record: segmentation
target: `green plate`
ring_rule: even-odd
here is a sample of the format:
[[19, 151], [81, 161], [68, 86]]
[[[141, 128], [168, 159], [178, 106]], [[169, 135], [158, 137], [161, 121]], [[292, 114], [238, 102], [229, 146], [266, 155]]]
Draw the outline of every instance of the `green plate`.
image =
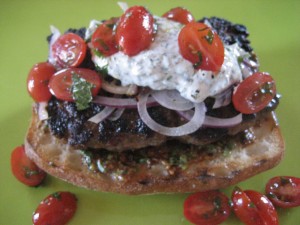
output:
[[[77, 213], [69, 224], [76, 225], [86, 224], [93, 225], [130, 225], [134, 224], [143, 225], [170, 225], [189, 224], [184, 218], [182, 212], [183, 202], [187, 195], [183, 194], [138, 196], [126, 196], [115, 194], [101, 193], [78, 188], [49, 176], [43, 186], [36, 188], [29, 188], [18, 182], [11, 173], [10, 166], [10, 154], [15, 146], [22, 144], [30, 118], [32, 101], [26, 92], [26, 79], [29, 69], [37, 62], [47, 60], [47, 49], [46, 36], [50, 34], [49, 25], [56, 25], [61, 31], [71, 27], [76, 28], [88, 25], [91, 19], [103, 19], [120, 15], [121, 11], [115, 1], [94, 0], [63, 0], [42, 1], [0, 0], [0, 7], [0, 92], [0, 102], [1, 106], [0, 115], [0, 153], [0, 225], [23, 225], [32, 224], [31, 219], [32, 213], [43, 198], [52, 192], [69, 190], [76, 194], [79, 200]], [[266, 181], [273, 176], [284, 175], [291, 175], [300, 177], [299, 149], [300, 143], [300, 108], [299, 104], [300, 90], [299, 66], [300, 62], [300, 1], [296, 0], [282, 1], [241, 1], [237, 0], [225, 1], [175, 0], [161, 1], [137, 1], [129, 0], [129, 5], [139, 4], [147, 6], [154, 14], [161, 15], [172, 7], [179, 6], [184, 6], [190, 10], [197, 19], [206, 16], [217, 16], [226, 18], [232, 21], [246, 25], [249, 29], [252, 45], [259, 58], [262, 70], [271, 73], [277, 82], [277, 89], [283, 96], [277, 112], [284, 137], [286, 141], [286, 152], [285, 157], [279, 166], [239, 184], [240, 188], [257, 190], [263, 192]], [[300, 208], [284, 210], [279, 210], [280, 223], [286, 225], [294, 225], [300, 223]], [[229, 220], [223, 223], [233, 225], [242, 224], [232, 215]], [[223, 191], [229, 196], [232, 190], [231, 186]]]

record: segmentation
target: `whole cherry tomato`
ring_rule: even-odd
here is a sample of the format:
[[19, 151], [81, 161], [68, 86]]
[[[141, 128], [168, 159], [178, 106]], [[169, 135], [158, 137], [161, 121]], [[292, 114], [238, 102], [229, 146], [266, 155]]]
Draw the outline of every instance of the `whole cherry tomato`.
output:
[[293, 207], [300, 206], [300, 178], [289, 176], [279, 176], [273, 178], [269, 180], [266, 186], [266, 193], [267, 195], [274, 205], [283, 208], [289, 208]]
[[241, 221], [247, 225], [277, 225], [279, 224], [278, 220], [278, 216], [276, 211], [271, 201], [267, 197], [263, 195], [258, 192], [250, 190], [243, 191], [239, 188], [235, 188], [232, 194], [233, 209], [236, 215]]
[[61, 100], [70, 101], [74, 101], [73, 94], [72, 95], [73, 77], [75, 75], [86, 80], [86, 82], [90, 84], [90, 88], [92, 96], [98, 95], [97, 94], [101, 86], [101, 80], [97, 72], [89, 69], [81, 68], [68, 68], [70, 69], [65, 69], [58, 72], [54, 74], [50, 80], [49, 84], [50, 92], [57, 98]]
[[95, 32], [93, 34], [91, 39], [92, 47], [92, 48], [104, 56], [109, 56], [119, 51], [118, 50], [117, 43], [116, 43], [114, 31], [114, 27], [118, 20], [118, 18], [113, 18], [111, 19], [106, 21], [99, 25]]
[[79, 36], [73, 33], [66, 33], [58, 38], [53, 44], [51, 48], [52, 52], [52, 56], [54, 59], [58, 67], [65, 68], [72, 67], [76, 67], [80, 65], [83, 61], [86, 55], [87, 46], [84, 40]]
[[174, 8], [164, 14], [163, 13], [163, 17], [167, 18], [174, 21], [184, 24], [187, 24], [196, 20], [194, 18], [192, 15], [187, 9], [181, 7], [177, 7], [175, 8]]
[[43, 63], [38, 63], [33, 66], [28, 75], [27, 80], [27, 89], [31, 97], [37, 102], [41, 102], [50, 100], [51, 96], [52, 96], [49, 90], [48, 85], [50, 79], [56, 71], [55, 67], [51, 64], [46, 62], [41, 62]]
[[235, 108], [238, 111], [245, 114], [250, 114], [258, 112], [267, 106], [269, 102], [273, 99], [276, 94], [276, 88], [275, 83], [272, 77], [266, 73], [258, 72], [248, 77], [239, 84], [236, 90], [233, 94], [232, 100]]
[[201, 225], [216, 225], [221, 223], [227, 219], [230, 214], [230, 209], [229, 200], [226, 195], [218, 191], [207, 191], [205, 192], [199, 192], [191, 195], [185, 200], [184, 205], [184, 215], [187, 220], [194, 224]]
[[12, 151], [11, 156], [11, 169], [14, 176], [21, 182], [26, 185], [31, 186], [37, 186], [42, 183], [42, 182], [46, 176], [46, 174], [44, 171], [37, 167], [37, 165], [26, 155], [25, 150], [23, 145], [17, 147]]
[[74, 215], [77, 209], [77, 199], [75, 195], [69, 192], [57, 192], [48, 196], [42, 201], [41, 202], [35, 211], [33, 215], [32, 220], [34, 225], [63, 225], [67, 223]]
[[203, 23], [194, 22], [190, 22], [183, 27], [179, 34], [178, 40], [180, 52], [183, 57], [192, 63], [196, 69], [208, 70], [209, 71], [218, 72], [220, 69], [224, 61], [224, 47], [222, 42], [217, 33], [213, 30]]
[[120, 50], [124, 52], [127, 56], [133, 56], [146, 49], [149, 47], [154, 37], [154, 19], [152, 15], [145, 8], [141, 6], [133, 6], [126, 10], [124, 14], [121, 16], [120, 20], [116, 29], [116, 40], [119, 46]]

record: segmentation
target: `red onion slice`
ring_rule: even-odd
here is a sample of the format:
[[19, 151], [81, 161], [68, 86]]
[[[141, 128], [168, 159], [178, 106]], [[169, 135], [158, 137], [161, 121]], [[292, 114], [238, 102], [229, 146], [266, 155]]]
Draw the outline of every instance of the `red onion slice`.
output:
[[37, 105], [38, 114], [39, 120], [42, 120], [40, 121], [48, 119], [48, 113], [46, 108], [48, 104], [48, 102], [39, 102]]
[[[137, 106], [137, 100], [134, 98], [117, 98], [113, 97], [95, 96], [92, 102], [98, 104], [102, 105], [107, 106], [118, 108], [136, 108]], [[157, 103], [153, 98], [149, 98], [147, 102], [147, 106], [150, 107], [157, 104]]]
[[131, 84], [133, 85], [123, 86], [119, 86], [108, 82], [104, 80], [103, 80], [102, 84], [102, 88], [106, 91], [110, 93], [116, 94], [120, 94], [133, 95], [137, 94], [138, 90], [138, 89], [137, 85]]
[[143, 121], [148, 127], [154, 131], [167, 136], [181, 136], [189, 134], [194, 132], [199, 129], [202, 125], [204, 120], [206, 109], [205, 104], [203, 103], [198, 103], [194, 104], [195, 108], [195, 111], [193, 116], [190, 121], [183, 125], [178, 127], [167, 127], [160, 124], [159, 124], [152, 119], [148, 113], [147, 108], [147, 101], [150, 93], [148, 92], [142, 92], [139, 96], [138, 107], [138, 111], [140, 116]]
[[[205, 116], [204, 123], [203, 121], [203, 126], [209, 127], [220, 128], [224, 128], [236, 126], [242, 122], [242, 115], [241, 113], [231, 118], [220, 118], [208, 116]], [[193, 115], [194, 111], [192, 110], [188, 110], [186, 111], [177, 111], [177, 113], [185, 119], [189, 121], [190, 121]]]
[[219, 94], [215, 96], [215, 101], [213, 107], [212, 107], [213, 109], [218, 108], [229, 105], [231, 103], [232, 95], [232, 91], [233, 90], [229, 89], [225, 91], [224, 92]]
[[116, 109], [112, 107], [105, 107], [102, 111], [97, 114], [89, 119], [88, 121], [92, 122], [97, 124], [104, 120], [112, 114], [112, 112]]
[[111, 121], [115, 121], [119, 119], [122, 115], [125, 109], [126, 108], [118, 108], [120, 109], [116, 109], [107, 119], [109, 119]]
[[151, 92], [151, 94], [156, 101], [161, 105], [167, 108], [172, 110], [183, 111], [188, 110], [194, 108], [194, 104], [191, 101], [187, 100], [180, 95], [178, 91], [174, 90], [162, 90], [160, 91], [155, 91]]

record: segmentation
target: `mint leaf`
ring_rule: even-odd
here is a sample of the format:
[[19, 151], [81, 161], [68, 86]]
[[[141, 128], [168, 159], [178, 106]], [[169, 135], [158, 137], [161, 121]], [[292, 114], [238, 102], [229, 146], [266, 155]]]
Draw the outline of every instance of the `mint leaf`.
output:
[[94, 86], [94, 85], [87, 81], [78, 74], [74, 73], [73, 75], [72, 73], [72, 83], [71, 90], [72, 96], [75, 101], [77, 109], [79, 110], [83, 110], [89, 107], [89, 104], [92, 100], [92, 95], [91, 90]]

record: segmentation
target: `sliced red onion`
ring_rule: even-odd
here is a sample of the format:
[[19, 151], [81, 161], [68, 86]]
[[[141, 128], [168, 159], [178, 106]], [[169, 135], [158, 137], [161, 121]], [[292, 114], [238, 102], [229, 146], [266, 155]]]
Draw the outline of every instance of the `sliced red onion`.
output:
[[119, 108], [115, 110], [107, 119], [109, 119], [111, 121], [115, 121], [119, 119], [122, 115], [125, 109], [126, 108]]
[[159, 124], [152, 119], [148, 113], [147, 106], [147, 101], [150, 93], [148, 92], [143, 92], [139, 94], [138, 109], [139, 114], [144, 123], [151, 129], [154, 131], [167, 136], [181, 136], [189, 134], [194, 132], [199, 129], [202, 125], [204, 120], [206, 109], [205, 104], [203, 103], [198, 103], [194, 104], [195, 108], [195, 111], [193, 116], [190, 121], [183, 125], [178, 127], [167, 127], [160, 124]]
[[161, 90], [159, 91], [155, 91], [151, 92], [151, 94], [156, 101], [161, 105], [169, 109], [179, 111], [183, 111], [188, 110], [194, 108], [194, 104], [190, 101], [184, 98], [180, 95], [178, 91], [174, 90]]
[[[95, 98], [94, 96], [93, 103], [94, 103], [102, 105], [107, 106], [118, 108], [136, 108], [137, 106], [137, 100], [134, 98], [118, 98], [112, 97], [96, 96]], [[149, 98], [147, 102], [147, 106], [150, 107], [157, 104], [155, 100], [153, 98]]]
[[60, 37], [61, 34], [59, 30], [55, 27], [51, 25], [50, 28], [52, 34], [49, 44], [49, 52], [48, 59], [49, 63], [53, 64], [54, 66], [56, 63], [56, 62], [54, 58], [53, 57], [52, 50], [52, 46], [56, 40]]
[[39, 102], [37, 105], [38, 110], [38, 114], [39, 120], [42, 120], [40, 121], [48, 119], [49, 116], [48, 115], [47, 109], [46, 108], [48, 104], [48, 102]]
[[[216, 117], [206, 116], [205, 117], [203, 124], [203, 126], [208, 127], [221, 128], [232, 127], [237, 125], [241, 123], [242, 121], [242, 115], [241, 113], [231, 118], [220, 118]], [[178, 114], [188, 121], [190, 121], [193, 115], [194, 111], [192, 110], [189, 110], [185, 111], [177, 111]]]
[[106, 91], [110, 93], [117, 94], [121, 94], [132, 95], [130, 96], [137, 94], [138, 90], [138, 89], [137, 85], [132, 84], [127, 86], [120, 86], [110, 83], [106, 81], [103, 81], [102, 84], [102, 88]]
[[215, 96], [215, 101], [213, 107], [212, 107], [213, 109], [218, 108], [229, 105], [231, 103], [232, 95], [232, 90], [230, 89], [227, 90]]
[[112, 107], [105, 107], [102, 111], [97, 114], [89, 119], [88, 121], [92, 122], [97, 124], [104, 120], [112, 114], [112, 112], [116, 109]]

